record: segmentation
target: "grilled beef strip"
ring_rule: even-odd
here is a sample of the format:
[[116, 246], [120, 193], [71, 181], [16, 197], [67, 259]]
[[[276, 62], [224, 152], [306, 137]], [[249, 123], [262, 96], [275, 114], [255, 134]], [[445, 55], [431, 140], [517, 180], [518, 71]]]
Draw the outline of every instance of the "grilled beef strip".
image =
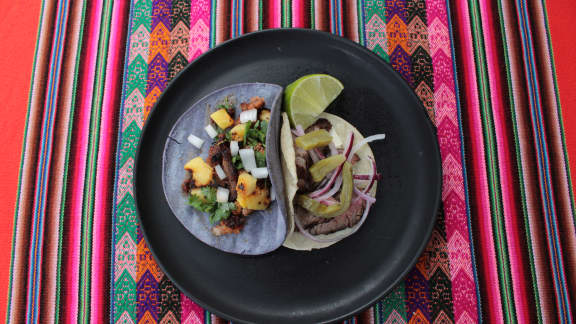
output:
[[295, 206], [295, 212], [303, 227], [312, 235], [329, 234], [339, 231], [346, 228], [352, 227], [360, 221], [364, 210], [364, 202], [360, 200], [361, 201], [354, 201], [348, 210], [344, 214], [331, 218], [327, 218], [316, 216], [299, 206]]
[[315, 130], [322, 129], [327, 130], [325, 131], [330, 131], [332, 127], [331, 123], [327, 119], [321, 118], [320, 118], [316, 120], [315, 123], [306, 128], [305, 133], [308, 133]]
[[225, 180], [227, 181], [229, 186], [230, 194], [229, 200], [233, 201], [236, 200], [237, 195], [236, 188], [237, 181], [238, 177], [238, 172], [234, 166], [232, 161], [232, 157], [230, 149], [228, 145], [224, 141], [218, 145], [222, 156], [222, 163], [221, 165], [224, 172], [227, 176]]

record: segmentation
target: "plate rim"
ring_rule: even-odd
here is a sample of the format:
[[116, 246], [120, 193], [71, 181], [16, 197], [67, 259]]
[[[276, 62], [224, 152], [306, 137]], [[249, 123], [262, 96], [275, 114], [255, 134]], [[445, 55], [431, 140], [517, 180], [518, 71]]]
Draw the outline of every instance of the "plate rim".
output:
[[303, 28], [274, 28], [247, 33], [235, 38], [228, 39], [203, 53], [197, 57], [174, 76], [169, 82], [156, 101], [143, 124], [136, 149], [133, 173], [133, 185], [132, 185], [136, 215], [141, 232], [155, 261], [164, 273], [178, 289], [204, 309], [218, 316], [233, 322], [244, 323], [250, 323], [244, 320], [215, 308], [198, 298], [174, 279], [158, 256], [156, 250], [150, 242], [148, 235], [144, 228], [140, 206], [138, 202], [138, 173], [141, 156], [142, 140], [150, 128], [149, 124], [153, 117], [158, 114], [158, 107], [169, 90], [174, 87], [174, 83], [185, 73], [198, 65], [213, 52], [245, 39], [265, 34], [281, 33], [279, 34], [301, 33], [310, 34], [328, 38], [332, 42], [342, 42], [363, 52], [387, 67], [399, 82], [409, 89], [410, 96], [415, 99], [419, 107], [419, 111], [423, 116], [433, 137], [433, 143], [434, 159], [438, 167], [430, 170], [436, 170], [437, 185], [435, 189], [436, 193], [433, 215], [426, 229], [426, 235], [417, 249], [418, 253], [414, 255], [406, 267], [397, 278], [393, 280], [389, 287], [370, 299], [369, 302], [346, 313], [324, 321], [321, 323], [335, 323], [349, 318], [369, 308], [384, 297], [405, 278], [408, 273], [414, 266], [422, 254], [430, 239], [437, 220], [437, 215], [441, 205], [441, 200], [443, 180], [443, 175], [441, 153], [437, 136], [437, 129], [427, 114], [424, 106], [409, 84], [389, 63], [367, 48], [347, 38], [323, 31]]

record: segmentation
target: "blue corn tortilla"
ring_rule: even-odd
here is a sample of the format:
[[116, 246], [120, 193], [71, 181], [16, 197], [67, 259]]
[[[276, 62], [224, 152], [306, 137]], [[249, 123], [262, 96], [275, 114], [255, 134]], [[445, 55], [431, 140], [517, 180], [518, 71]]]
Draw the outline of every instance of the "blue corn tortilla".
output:
[[[275, 250], [282, 245], [288, 232], [288, 223], [284, 198], [284, 183], [280, 158], [279, 142], [281, 105], [283, 88], [279, 85], [260, 83], [244, 83], [229, 86], [218, 90], [206, 96], [197, 102], [182, 115], [175, 124], [166, 141], [163, 158], [163, 172], [162, 176], [164, 193], [174, 215], [189, 232], [201, 241], [217, 249], [227, 252], [245, 255], [258, 255], [267, 253]], [[182, 192], [181, 185], [186, 176], [187, 171], [183, 168], [186, 162], [195, 157], [200, 156], [205, 159], [212, 139], [206, 134], [204, 127], [210, 123], [210, 113], [214, 112], [225, 99], [235, 103], [237, 116], [240, 112], [239, 103], [248, 101], [253, 96], [262, 97], [271, 113], [266, 140], [266, 158], [273, 190], [277, 197], [266, 210], [254, 212], [248, 216], [245, 226], [239, 234], [231, 234], [220, 236], [214, 236], [211, 231], [212, 225], [207, 214], [198, 211], [188, 204], [188, 195]], [[191, 133], [205, 140], [204, 146], [200, 150], [188, 142], [187, 138]]]

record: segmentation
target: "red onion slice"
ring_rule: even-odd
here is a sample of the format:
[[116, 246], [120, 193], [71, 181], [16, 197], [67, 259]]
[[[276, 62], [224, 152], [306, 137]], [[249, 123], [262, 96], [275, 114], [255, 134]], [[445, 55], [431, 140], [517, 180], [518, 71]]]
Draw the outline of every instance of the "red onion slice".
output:
[[338, 153], [338, 151], [334, 143], [335, 142], [331, 142], [329, 145], [330, 153], [333, 157], [333, 155], [337, 155]]
[[319, 148], [314, 148], [314, 151], [319, 159], [321, 160], [326, 158]]
[[[332, 175], [330, 179], [326, 185], [308, 195], [312, 198], [316, 198], [328, 192], [338, 177], [341, 173], [343, 164], [341, 164]], [[347, 158], [352, 148], [354, 141], [354, 133], [350, 132], [349, 136], [348, 136], [346, 149], [344, 150], [344, 154], [346, 158]]]
[[309, 150], [307, 151], [311, 158], [313, 162], [314, 163], [318, 162], [320, 159], [314, 150]]
[[[365, 138], [357, 144], [356, 144], [352, 150], [351, 154], [349, 156], [353, 156], [363, 145], [377, 140], [384, 140], [386, 136], [385, 134], [374, 134], [376, 135], [372, 135]], [[350, 157], [349, 158], [350, 161]]]
[[314, 198], [316, 200], [320, 202], [321, 202], [333, 196], [339, 191], [341, 186], [342, 186], [343, 178], [341, 174], [336, 180], [332, 189], [327, 192], [324, 194]]
[[366, 193], [362, 192], [361, 190], [356, 187], [354, 187], [354, 192], [358, 195], [357, 199], [359, 198], [364, 200], [370, 203], [374, 203], [376, 200], [375, 198], [371, 196]]
[[[354, 180], [371, 180], [372, 178], [372, 174], [355, 174], [354, 176]], [[380, 173], [377, 173], [376, 176], [376, 180], [381, 180], [382, 176]]]

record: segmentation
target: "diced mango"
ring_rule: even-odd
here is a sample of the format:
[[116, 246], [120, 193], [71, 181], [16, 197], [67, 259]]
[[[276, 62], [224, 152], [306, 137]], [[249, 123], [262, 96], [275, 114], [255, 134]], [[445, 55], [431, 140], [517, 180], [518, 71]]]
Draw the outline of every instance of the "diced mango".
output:
[[213, 177], [213, 168], [209, 165], [200, 157], [197, 157], [189, 161], [188, 161], [184, 167], [184, 169], [191, 171], [193, 180], [196, 187], [206, 186], [212, 181]]
[[264, 121], [268, 121], [270, 120], [271, 112], [269, 109], [262, 109], [259, 114], [259, 120]]
[[257, 179], [253, 176], [247, 172], [243, 172], [239, 175], [236, 188], [239, 195], [240, 194], [246, 196], [251, 195], [254, 191], [256, 187]]
[[199, 198], [203, 201], [207, 200], [206, 199], [206, 197], [202, 191], [202, 189], [200, 188], [195, 188], [190, 190], [190, 194], [191, 196], [195, 196]]
[[234, 122], [233, 118], [229, 115], [225, 108], [224, 110], [224, 108], [218, 110], [210, 115], [211, 119], [222, 129], [225, 129], [231, 126]]
[[242, 123], [244, 124], [239, 124], [233, 127], [230, 132], [231, 136], [231, 139], [234, 141], [243, 141], [246, 131], [246, 129], [248, 125], [247, 123]]
[[255, 210], [262, 210], [267, 209], [270, 203], [269, 190], [265, 188], [256, 187], [254, 191], [251, 195], [246, 196], [238, 193], [237, 200], [240, 205], [244, 208]]

